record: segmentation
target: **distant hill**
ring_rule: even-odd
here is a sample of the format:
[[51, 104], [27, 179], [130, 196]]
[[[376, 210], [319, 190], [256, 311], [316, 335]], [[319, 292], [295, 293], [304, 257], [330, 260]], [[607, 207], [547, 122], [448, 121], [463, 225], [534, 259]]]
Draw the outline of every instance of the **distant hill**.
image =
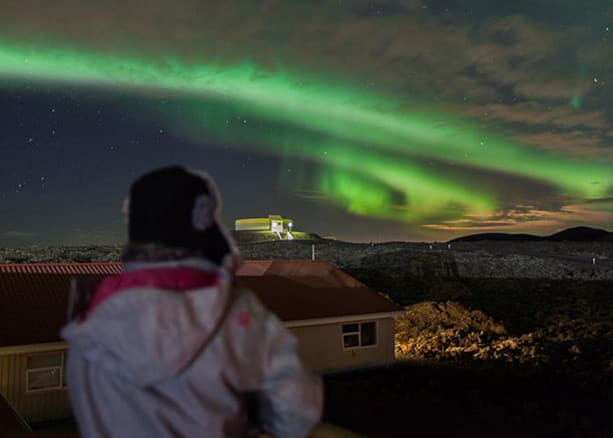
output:
[[567, 229], [549, 236], [539, 236], [527, 234], [499, 233], [482, 233], [463, 236], [452, 240], [449, 242], [466, 242], [489, 241], [571, 241], [575, 242], [604, 241], [613, 241], [613, 233], [600, 229], [580, 226]]
[[607, 231], [602, 229], [596, 229], [588, 227], [575, 227], [567, 229], [544, 238], [545, 240], [554, 241], [600, 241], [609, 239], [613, 233]]
[[480, 233], [465, 236], [451, 240], [450, 242], [457, 242], [462, 241], [467, 242], [482, 241], [486, 240], [491, 241], [539, 241], [543, 238], [535, 235], [525, 234], [499, 233]]

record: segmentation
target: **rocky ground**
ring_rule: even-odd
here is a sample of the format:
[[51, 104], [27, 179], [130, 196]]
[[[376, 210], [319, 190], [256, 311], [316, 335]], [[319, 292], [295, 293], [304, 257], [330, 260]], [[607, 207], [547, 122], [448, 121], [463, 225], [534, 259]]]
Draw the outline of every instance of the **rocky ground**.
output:
[[488, 242], [448, 244], [406, 243], [395, 242], [372, 244], [363, 244], [324, 240], [322, 241], [270, 242], [253, 245], [242, 245], [241, 249], [246, 259], [270, 258], [287, 259], [311, 259], [314, 244], [316, 258], [325, 260], [344, 269], [358, 269], [374, 266], [383, 271], [418, 277], [507, 278], [613, 280], [613, 242], [587, 244], [563, 242], [528, 242], [521, 244], [514, 242]]
[[[405, 243], [357, 244], [333, 241], [314, 240], [289, 242], [241, 243], [241, 251], [246, 259], [311, 259], [315, 244], [315, 258], [326, 260], [343, 269], [370, 287], [385, 294], [404, 307], [406, 313], [397, 321], [396, 352], [401, 365], [392, 368], [334, 375], [326, 378], [327, 399], [326, 419], [371, 436], [405, 436], [423, 432], [431, 436], [569, 436], [586, 437], [613, 436], [613, 423], [610, 418], [613, 382], [613, 243], [518, 242], [486, 242], [446, 244]], [[121, 247], [80, 247], [76, 248], [24, 248], [0, 250], [0, 262], [55, 261], [117, 261]]]
[[[357, 269], [374, 264], [387, 271], [394, 270], [417, 277], [511, 278], [613, 280], [613, 242], [588, 243], [574, 242], [493, 242], [455, 243], [449, 246], [445, 243], [413, 243], [399, 242], [364, 244], [318, 239], [310, 240], [254, 242], [250, 237], [246, 242], [238, 242], [245, 259], [311, 259], [314, 245], [316, 258], [326, 260], [343, 269]], [[37, 247], [38, 246], [11, 248], [0, 248], [0, 263], [118, 261], [121, 253], [122, 246]]]
[[33, 246], [9, 248], [0, 248], [0, 263], [48, 263], [71, 262], [115, 262], [120, 260], [122, 246], [56, 246], [52, 247], [40, 246]]
[[407, 362], [383, 369], [373, 369], [326, 376], [325, 420], [370, 437], [481, 437], [485, 438], [550, 437], [602, 438], [613, 436], [611, 421], [611, 397], [610, 388], [586, 385], [545, 372], [523, 374], [504, 369], [493, 368], [486, 371], [478, 368]]

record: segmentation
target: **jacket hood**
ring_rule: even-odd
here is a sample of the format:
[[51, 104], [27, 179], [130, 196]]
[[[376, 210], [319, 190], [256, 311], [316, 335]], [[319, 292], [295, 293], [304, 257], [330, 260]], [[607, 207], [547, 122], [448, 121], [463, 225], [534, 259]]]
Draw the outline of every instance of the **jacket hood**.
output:
[[181, 371], [207, 346], [224, 318], [231, 301], [231, 275], [204, 260], [193, 259], [173, 262], [129, 264], [124, 265], [125, 272], [119, 276], [108, 277], [101, 283], [93, 294], [89, 309], [80, 320], [73, 320], [63, 328], [61, 335], [69, 344], [70, 351], [83, 356], [92, 366], [117, 375], [135, 384], [144, 386], [160, 381]]

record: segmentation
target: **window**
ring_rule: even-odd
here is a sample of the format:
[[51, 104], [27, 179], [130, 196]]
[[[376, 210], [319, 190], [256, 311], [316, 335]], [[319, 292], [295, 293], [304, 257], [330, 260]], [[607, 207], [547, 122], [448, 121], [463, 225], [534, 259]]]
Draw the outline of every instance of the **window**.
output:
[[347, 349], [354, 348], [376, 346], [376, 322], [366, 322], [364, 323], [359, 323], [345, 324], [342, 326], [343, 348]]
[[58, 351], [27, 356], [26, 383], [26, 392], [30, 392], [54, 389], [60, 389], [65, 387], [64, 376], [65, 356], [64, 352]]
[[283, 232], [283, 224], [282, 222], [272, 221], [271, 224], [271, 231], [274, 232]]

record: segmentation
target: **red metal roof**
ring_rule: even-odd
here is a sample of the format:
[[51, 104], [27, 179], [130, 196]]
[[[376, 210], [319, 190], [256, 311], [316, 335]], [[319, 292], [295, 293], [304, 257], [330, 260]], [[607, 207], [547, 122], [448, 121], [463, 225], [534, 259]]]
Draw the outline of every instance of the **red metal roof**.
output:
[[90, 274], [113, 275], [121, 273], [122, 267], [121, 263], [106, 262], [102, 263], [39, 263], [17, 264], [0, 264], [0, 273], [19, 273], [36, 274], [40, 273], [51, 274]]
[[32, 344], [59, 341], [59, 330], [66, 323], [68, 293], [72, 278], [78, 277], [80, 282], [96, 284], [103, 279], [105, 275], [29, 272], [25, 270], [21, 272], [0, 272], [0, 346]]
[[292, 278], [277, 276], [241, 276], [236, 278], [238, 283], [254, 291], [260, 300], [283, 321], [293, 321], [389, 312], [400, 310], [398, 306], [385, 297], [365, 287], [333, 287], [317, 285], [317, 287], [311, 287]]
[[[349, 275], [323, 261], [248, 261], [237, 271], [237, 281], [255, 292], [261, 301], [284, 321], [290, 321], [397, 311], [399, 307], [383, 296], [369, 289]], [[118, 274], [121, 270], [121, 263], [43, 263], [39, 264], [0, 264], [0, 346], [19, 345], [60, 341], [59, 331], [66, 321], [67, 300], [71, 279], [76, 277], [82, 283], [94, 286], [106, 276]]]
[[353, 277], [332, 265], [324, 261], [318, 260], [313, 261], [307, 260], [248, 260], [243, 263], [237, 271], [237, 276], [277, 276], [286, 278], [290, 278], [295, 281], [307, 284], [311, 287], [348, 287], [352, 288], [361, 287], [367, 287]]

